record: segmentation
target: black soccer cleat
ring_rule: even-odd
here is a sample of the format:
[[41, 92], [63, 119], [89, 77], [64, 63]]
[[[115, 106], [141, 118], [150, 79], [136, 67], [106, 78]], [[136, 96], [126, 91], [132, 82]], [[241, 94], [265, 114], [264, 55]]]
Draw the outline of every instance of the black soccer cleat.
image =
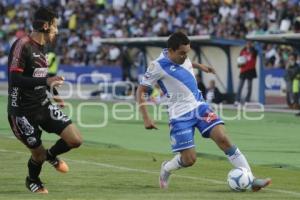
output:
[[45, 188], [43, 184], [39, 178], [36, 180], [32, 180], [28, 177], [26, 177], [26, 181], [25, 184], [28, 190], [34, 193], [48, 194], [48, 190]]

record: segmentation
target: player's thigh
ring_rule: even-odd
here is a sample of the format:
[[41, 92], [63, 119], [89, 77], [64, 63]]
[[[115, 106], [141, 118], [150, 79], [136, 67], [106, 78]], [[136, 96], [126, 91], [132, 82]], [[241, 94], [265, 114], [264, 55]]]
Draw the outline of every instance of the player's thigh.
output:
[[72, 122], [70, 118], [62, 112], [58, 106], [50, 104], [41, 111], [42, 112], [41, 114], [42, 118], [40, 121], [40, 125], [42, 129], [49, 133], [55, 133], [59, 136], [68, 125], [72, 124]]
[[171, 147], [173, 152], [181, 152], [184, 150], [192, 148], [195, 146], [194, 143], [194, 134], [195, 128], [192, 126], [188, 126], [182, 129], [176, 129], [176, 127], [172, 127], [171, 132], [170, 130], [170, 135]]
[[55, 133], [61, 137], [70, 147], [75, 147], [80, 146], [82, 142], [82, 138], [76, 126], [72, 123], [71, 119], [60, 110], [58, 106], [50, 104], [44, 111], [43, 116], [44, 114], [44, 119], [42, 120], [41, 127], [46, 131], [50, 133]]
[[21, 115], [17, 116], [13, 115], [9, 115], [8, 118], [9, 123], [12, 130], [15, 136], [25, 145], [30, 149], [34, 149], [38, 147], [42, 144], [41, 137], [42, 132], [39, 128], [39, 126], [35, 116], [31, 116]]
[[224, 125], [220, 124], [218, 125], [213, 127], [212, 131], [211, 129], [210, 137], [219, 147], [221, 149], [224, 151], [230, 148], [232, 145], [228, 136], [226, 133]]
[[218, 115], [214, 113], [214, 112], [210, 107], [209, 105], [205, 103], [198, 107], [197, 114], [197, 122], [196, 126], [204, 138], [209, 138], [212, 130], [215, 126], [222, 124], [224, 124], [224, 122], [220, 119]]

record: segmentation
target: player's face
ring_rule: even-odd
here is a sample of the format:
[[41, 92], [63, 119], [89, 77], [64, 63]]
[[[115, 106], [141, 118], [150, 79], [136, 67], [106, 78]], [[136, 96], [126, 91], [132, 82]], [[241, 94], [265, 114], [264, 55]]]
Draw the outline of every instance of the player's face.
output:
[[49, 27], [49, 31], [50, 30], [48, 34], [48, 42], [52, 44], [55, 43], [57, 34], [58, 34], [58, 19], [55, 18], [53, 22]]
[[183, 64], [188, 56], [188, 52], [190, 51], [190, 44], [186, 44], [188, 45], [181, 45], [178, 49], [174, 51], [175, 50], [170, 49], [170, 57], [174, 63], [175, 62], [177, 64]]

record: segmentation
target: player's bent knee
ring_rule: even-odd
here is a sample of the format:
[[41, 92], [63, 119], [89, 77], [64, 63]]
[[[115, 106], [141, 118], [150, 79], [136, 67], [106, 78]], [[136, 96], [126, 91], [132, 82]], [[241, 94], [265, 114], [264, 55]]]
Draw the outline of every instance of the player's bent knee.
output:
[[183, 159], [182, 160], [185, 167], [189, 167], [195, 164], [197, 159], [196, 155], [191, 155], [183, 157]]
[[81, 146], [83, 141], [82, 140], [81, 138], [77, 138], [76, 140], [69, 141], [68, 144], [70, 148], [77, 148]]
[[194, 158], [190, 158], [190, 160], [189, 158], [185, 164], [184, 162], [185, 166], [187, 166], [188, 167], [194, 165], [196, 163], [196, 159]]

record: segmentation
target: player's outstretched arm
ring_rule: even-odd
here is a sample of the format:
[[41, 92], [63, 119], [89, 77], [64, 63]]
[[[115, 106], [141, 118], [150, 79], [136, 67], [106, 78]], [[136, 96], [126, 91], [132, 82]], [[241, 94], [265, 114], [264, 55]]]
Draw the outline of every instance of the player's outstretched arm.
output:
[[207, 66], [203, 64], [197, 63], [192, 63], [192, 66], [195, 68], [197, 68], [207, 73], [211, 73], [215, 74], [216, 73], [214, 68], [210, 66]]
[[28, 77], [24, 76], [20, 73], [11, 73], [10, 76], [10, 78], [12, 86], [14, 86], [22, 88], [33, 88], [37, 86], [43, 86], [47, 85], [47, 78], [42, 78]]
[[145, 96], [147, 89], [147, 87], [142, 85], [140, 85], [137, 90], [137, 100], [139, 107], [141, 113], [143, 118], [145, 128], [148, 129], [157, 129], [157, 128], [153, 121], [150, 117], [147, 110]]
[[35, 77], [27, 77], [22, 74], [23, 73], [14, 72], [12, 73], [10, 73], [10, 77], [12, 85], [13, 86], [19, 87], [22, 88], [33, 88], [37, 86], [45, 86], [47, 85], [51, 87], [60, 86], [63, 84], [64, 80], [64, 78], [60, 76], [50, 77], [49, 78], [43, 77], [39, 78]]

